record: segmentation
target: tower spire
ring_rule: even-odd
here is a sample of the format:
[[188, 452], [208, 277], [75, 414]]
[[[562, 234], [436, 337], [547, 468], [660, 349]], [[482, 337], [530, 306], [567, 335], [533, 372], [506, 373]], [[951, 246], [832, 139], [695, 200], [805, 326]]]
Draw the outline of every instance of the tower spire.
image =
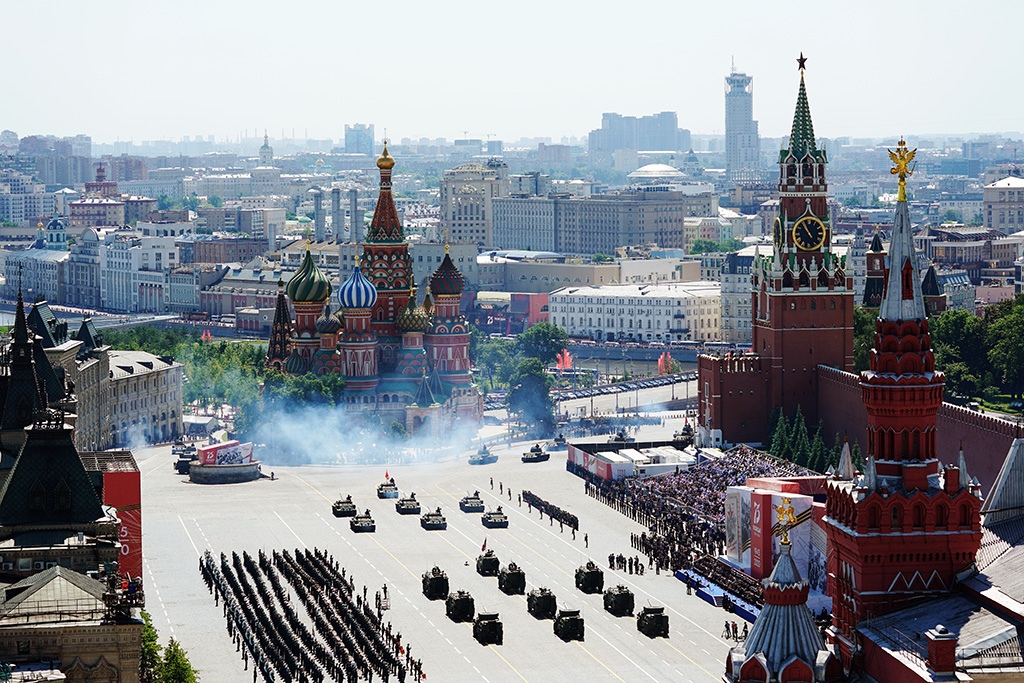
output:
[[913, 162], [916, 150], [908, 150], [905, 141], [901, 138], [896, 150], [888, 150], [894, 165], [890, 172], [899, 177], [899, 191], [889, 251], [889, 276], [879, 313], [879, 318], [890, 321], [925, 320], [926, 316], [916, 252], [913, 243], [912, 228], [905, 188], [906, 180], [914, 171]]
[[804, 74], [806, 58], [802, 54], [798, 60], [800, 73], [800, 82], [797, 101], [792, 125], [789, 143], [789, 150], [795, 158], [800, 159], [809, 154], [815, 157], [821, 154], [816, 145], [812, 119], [810, 113], [806, 90]]

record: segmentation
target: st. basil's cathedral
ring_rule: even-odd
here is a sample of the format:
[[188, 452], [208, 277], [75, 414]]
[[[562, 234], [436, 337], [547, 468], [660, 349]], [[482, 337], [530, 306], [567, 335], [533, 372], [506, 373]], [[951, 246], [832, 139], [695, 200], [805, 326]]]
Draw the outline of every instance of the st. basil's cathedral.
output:
[[316, 266], [308, 247], [301, 266], [286, 284], [281, 280], [265, 365], [292, 376], [310, 373], [316, 375], [339, 374], [345, 379], [344, 408], [352, 413], [375, 413], [384, 424], [399, 422], [409, 433], [437, 437], [447, 432], [458, 419], [475, 425], [483, 415], [482, 394], [472, 379], [469, 357], [469, 326], [459, 307], [465, 280], [448, 253], [431, 277], [422, 303], [418, 303], [409, 250], [393, 199], [391, 177], [395, 163], [385, 146], [377, 162], [381, 188], [360, 261], [337, 290], [338, 309], [332, 313], [330, 300], [334, 288], [326, 275]]

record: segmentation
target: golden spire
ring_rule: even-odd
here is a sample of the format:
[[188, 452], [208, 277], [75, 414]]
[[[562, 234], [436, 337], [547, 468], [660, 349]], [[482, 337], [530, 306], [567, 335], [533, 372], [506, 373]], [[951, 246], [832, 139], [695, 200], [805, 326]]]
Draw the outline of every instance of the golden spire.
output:
[[777, 514], [778, 523], [782, 537], [781, 544], [786, 545], [791, 544], [787, 533], [798, 521], [794, 513], [794, 509], [791, 504], [791, 498], [784, 497], [782, 500], [782, 505], [776, 506], [774, 508]]
[[916, 162], [914, 159], [917, 149], [912, 150], [908, 150], [905, 140], [901, 136], [896, 151], [888, 150], [889, 155], [894, 165], [890, 170], [891, 175], [897, 175], [899, 179], [898, 184], [898, 201], [903, 202], [907, 201], [906, 192], [906, 179], [913, 174], [916, 168]]
[[395, 164], [395, 160], [389, 153], [387, 147], [387, 141], [386, 138], [383, 142], [383, 150], [376, 163], [379, 169], [384, 170], [389, 170], [393, 168]]

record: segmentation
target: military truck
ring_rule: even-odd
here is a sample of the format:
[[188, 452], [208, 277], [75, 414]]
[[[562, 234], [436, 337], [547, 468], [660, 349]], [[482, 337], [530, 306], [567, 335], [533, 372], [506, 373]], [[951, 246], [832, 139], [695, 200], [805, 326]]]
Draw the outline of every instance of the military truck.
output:
[[394, 478], [390, 478], [390, 480], [382, 483], [377, 486], [377, 497], [381, 499], [393, 498], [397, 499], [399, 496], [399, 490], [395, 482]]
[[555, 619], [553, 627], [555, 635], [566, 642], [574, 640], [585, 641], [585, 633], [584, 620], [580, 615], [580, 610], [559, 610]]
[[637, 615], [637, 630], [650, 638], [661, 637], [669, 638], [669, 617], [664, 612], [664, 607], [660, 607], [647, 606], [642, 609], [641, 613]]
[[363, 514], [354, 516], [350, 521], [350, 528], [353, 532], [360, 533], [370, 533], [375, 532], [375, 523], [370, 514], [370, 510], [368, 508]]
[[482, 517], [482, 524], [487, 528], [508, 528], [509, 524], [508, 518], [503, 511], [501, 506], [498, 506], [495, 511], [486, 512]]
[[575, 577], [575, 584], [578, 589], [585, 593], [592, 594], [603, 592], [603, 571], [592, 561], [588, 560], [587, 564], [576, 569]]
[[624, 585], [617, 585], [605, 590], [603, 598], [604, 609], [615, 616], [632, 616], [635, 602], [633, 593]]
[[358, 513], [350, 494], [344, 499], [339, 499], [334, 502], [332, 506], [332, 512], [335, 517], [353, 517]]
[[501, 645], [503, 641], [503, 627], [501, 622], [497, 613], [479, 613], [474, 621], [473, 630], [474, 638], [483, 645], [487, 645], [492, 644]]
[[498, 586], [501, 591], [508, 595], [520, 595], [524, 594], [526, 584], [525, 573], [515, 562], [510, 562], [506, 567], [502, 568], [498, 575]]
[[445, 599], [449, 593], [449, 585], [448, 578], [445, 572], [435, 565], [429, 572], [425, 572], [422, 576], [422, 591], [424, 596], [431, 600]]
[[421, 516], [420, 521], [421, 527], [426, 530], [445, 530], [447, 527], [446, 518], [441, 514], [441, 509], [439, 506], [434, 512], [428, 512]]
[[446, 600], [446, 614], [448, 618], [455, 622], [470, 622], [474, 620], [475, 610], [474, 600], [470, 593], [464, 590], [460, 590], [449, 594]]
[[500, 563], [493, 550], [487, 550], [476, 558], [476, 570], [479, 575], [484, 576], [498, 576]]
[[523, 463], [535, 463], [544, 462], [550, 459], [550, 454], [543, 449], [540, 443], [536, 443], [527, 453], [524, 453], [521, 459]]
[[479, 495], [479, 491], [473, 491], [475, 492], [471, 495], [464, 496], [460, 501], [459, 506], [462, 511], [469, 513], [484, 512], [485, 508], [484, 502]]
[[541, 587], [530, 591], [527, 597], [528, 613], [538, 619], [554, 619], [557, 611], [556, 597], [549, 588]]
[[419, 501], [415, 497], [415, 492], [410, 493], [409, 497], [401, 498], [396, 502], [395, 507], [397, 512], [402, 515], [420, 514], [421, 508]]

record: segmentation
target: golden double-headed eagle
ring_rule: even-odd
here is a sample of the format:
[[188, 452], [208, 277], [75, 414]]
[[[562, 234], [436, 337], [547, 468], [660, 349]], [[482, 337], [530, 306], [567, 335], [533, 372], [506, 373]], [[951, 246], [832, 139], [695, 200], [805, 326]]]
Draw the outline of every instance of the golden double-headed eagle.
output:
[[792, 503], [792, 498], [784, 497], [781, 505], [774, 507], [777, 517], [778, 524], [782, 537], [782, 543], [789, 544], [788, 531], [798, 523]]
[[915, 158], [917, 149], [909, 150], [905, 142], [901, 137], [896, 150], [887, 150], [890, 157], [894, 165], [890, 170], [890, 174], [898, 175], [900, 180], [903, 181], [914, 173], [916, 166]]

